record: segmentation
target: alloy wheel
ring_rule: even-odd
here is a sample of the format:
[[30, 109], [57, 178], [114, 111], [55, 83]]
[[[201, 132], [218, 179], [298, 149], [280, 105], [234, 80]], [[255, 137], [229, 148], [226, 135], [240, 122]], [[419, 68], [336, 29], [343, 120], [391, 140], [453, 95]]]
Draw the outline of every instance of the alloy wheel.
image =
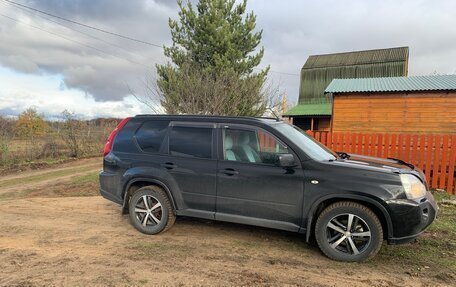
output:
[[154, 226], [160, 223], [162, 216], [163, 211], [162, 210], [162, 206], [160, 202], [153, 196], [149, 195], [144, 195], [139, 198], [136, 203], [134, 211], [136, 216], [136, 219], [140, 222], [142, 226], [146, 227], [147, 226]]
[[328, 242], [330, 247], [340, 252], [352, 255], [358, 255], [367, 249], [371, 241], [371, 232], [367, 223], [359, 216], [349, 213], [343, 213], [345, 214], [340, 214], [332, 218], [326, 225], [326, 233]]

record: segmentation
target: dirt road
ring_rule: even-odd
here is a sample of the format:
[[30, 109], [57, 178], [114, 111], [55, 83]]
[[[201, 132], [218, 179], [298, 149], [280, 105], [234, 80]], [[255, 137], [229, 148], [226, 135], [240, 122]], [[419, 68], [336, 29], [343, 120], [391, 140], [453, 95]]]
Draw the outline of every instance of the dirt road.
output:
[[[338, 286], [450, 286], [454, 278], [445, 274], [429, 278], [425, 273], [414, 274], [405, 266], [392, 266], [384, 261], [374, 261], [362, 264], [345, 264], [326, 259], [315, 246], [306, 244], [303, 236], [285, 232], [240, 225], [185, 218], [180, 218], [168, 232], [155, 236], [147, 236], [136, 231], [128, 222], [128, 217], [120, 215], [120, 207], [98, 196], [82, 197], [34, 197], [29, 194], [23, 197], [7, 198], [0, 200], [0, 286], [114, 286], [169, 285], [173, 286], [194, 285], [249, 285]], [[0, 180], [10, 192], [20, 192], [22, 187], [44, 189], [53, 181], [72, 178], [65, 172], [49, 179], [49, 172], [60, 172], [62, 168], [11, 176]], [[99, 159], [64, 167], [66, 171], [87, 167], [84, 172], [94, 173], [99, 167]], [[46, 179], [26, 183], [27, 179], [40, 174]], [[70, 173], [75, 176], [78, 172]]]
[[23, 172], [0, 177], [0, 195], [2, 194], [14, 192], [19, 192], [40, 187], [45, 187], [56, 183], [56, 181], [61, 182], [67, 181], [73, 177], [99, 171], [102, 167], [100, 158], [90, 158], [73, 162], [65, 163], [57, 167]]

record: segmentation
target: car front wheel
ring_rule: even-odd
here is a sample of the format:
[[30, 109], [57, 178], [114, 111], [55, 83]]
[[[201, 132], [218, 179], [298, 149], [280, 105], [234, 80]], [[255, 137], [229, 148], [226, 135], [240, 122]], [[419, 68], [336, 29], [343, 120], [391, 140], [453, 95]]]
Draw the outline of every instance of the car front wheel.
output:
[[322, 252], [327, 256], [332, 259], [340, 261], [357, 262], [366, 260], [376, 255], [381, 247], [383, 239], [383, 233], [382, 226], [378, 218], [373, 211], [365, 206], [355, 202], [338, 202], [331, 205], [322, 211], [317, 220], [315, 227], [315, 234], [317, 242]]

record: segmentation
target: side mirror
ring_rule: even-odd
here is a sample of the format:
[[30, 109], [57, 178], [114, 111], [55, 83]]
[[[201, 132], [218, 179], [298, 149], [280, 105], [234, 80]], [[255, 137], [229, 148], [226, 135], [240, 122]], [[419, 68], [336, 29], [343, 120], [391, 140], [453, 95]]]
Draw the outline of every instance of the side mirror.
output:
[[297, 164], [295, 160], [295, 157], [291, 154], [279, 154], [278, 157], [278, 165], [282, 167], [293, 167], [297, 166]]

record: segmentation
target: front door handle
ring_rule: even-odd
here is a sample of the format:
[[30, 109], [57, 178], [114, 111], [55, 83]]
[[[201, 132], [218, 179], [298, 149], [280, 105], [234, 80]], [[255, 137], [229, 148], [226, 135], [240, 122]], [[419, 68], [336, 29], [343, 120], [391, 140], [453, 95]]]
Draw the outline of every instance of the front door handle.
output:
[[166, 162], [168, 163], [164, 163], [160, 165], [160, 166], [165, 168], [169, 170], [171, 170], [177, 168], [177, 165], [174, 164], [170, 162]]
[[221, 173], [231, 176], [240, 174], [239, 173], [239, 172], [231, 168], [228, 168], [220, 171]]

